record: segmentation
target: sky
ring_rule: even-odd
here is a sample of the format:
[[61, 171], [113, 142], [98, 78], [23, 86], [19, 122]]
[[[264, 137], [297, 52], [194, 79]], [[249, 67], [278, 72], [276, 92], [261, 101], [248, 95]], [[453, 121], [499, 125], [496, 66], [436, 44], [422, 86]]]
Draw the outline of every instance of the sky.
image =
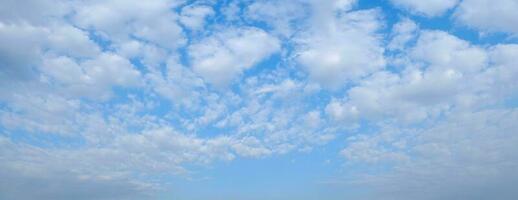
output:
[[45, 0], [0, 0], [0, 200], [148, 200], [155, 199], [188, 200], [512, 200], [518, 199], [518, 14], [518, 0], [219, 0]]

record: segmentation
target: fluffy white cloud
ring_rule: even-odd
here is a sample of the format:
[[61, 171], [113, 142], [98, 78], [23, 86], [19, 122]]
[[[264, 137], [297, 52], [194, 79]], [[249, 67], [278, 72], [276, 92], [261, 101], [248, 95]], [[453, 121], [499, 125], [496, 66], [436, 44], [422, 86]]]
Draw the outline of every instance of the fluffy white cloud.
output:
[[[129, 85], [134, 84], [114, 78], [114, 74], [121, 75], [120, 79], [126, 79], [130, 76], [138, 76], [138, 71], [134, 70], [132, 64], [117, 61], [115, 53], [111, 57], [106, 53], [101, 53], [101, 48], [90, 37], [89, 33], [65, 22], [61, 17], [72, 10], [72, 5], [61, 1], [48, 2], [54, 5], [33, 1], [27, 1], [25, 7], [32, 12], [19, 11], [16, 9], [23, 9], [13, 5], [13, 12], [9, 11], [0, 21], [0, 39], [5, 46], [0, 47], [2, 52], [0, 75], [3, 80], [14, 86], [11, 92], [15, 92], [25, 96], [28, 88], [44, 90], [54, 90], [48, 88], [46, 78], [50, 77], [58, 81], [58, 85], [65, 87], [70, 92], [78, 96], [101, 97], [107, 97], [113, 85]], [[96, 66], [78, 67], [77, 58], [81, 63]], [[4, 94], [8, 99], [13, 96], [9, 91]], [[49, 9], [52, 5], [54, 9]], [[128, 70], [132, 72], [126, 74]], [[83, 76], [84, 72], [88, 74]], [[39, 75], [48, 75], [47, 77]]]
[[333, 8], [337, 10], [346, 11], [351, 9], [358, 1], [359, 0], [331, 0], [331, 1], [333, 4]]
[[424, 63], [434, 68], [448, 68], [458, 70], [465, 73], [478, 72], [487, 64], [487, 56], [484, 49], [471, 45], [467, 42], [447, 33], [440, 31], [423, 31], [420, 36], [415, 47], [411, 51], [411, 58], [417, 61], [424, 61]]
[[93, 57], [99, 54], [101, 50], [97, 44], [90, 39], [87, 33], [79, 29], [72, 26], [63, 25], [53, 28], [47, 37], [51, 52], [56, 53], [62, 55], [68, 55], [72, 57], [85, 58]]
[[487, 97], [476, 95], [487, 87], [494, 87], [488, 84], [483, 69], [487, 68], [489, 61], [488, 52], [484, 49], [470, 44], [444, 32], [434, 31], [422, 31], [415, 45], [406, 49], [408, 62], [403, 64], [401, 73], [396, 73], [384, 71], [376, 73], [370, 77], [362, 80], [358, 85], [353, 87], [348, 91], [343, 104], [338, 101], [331, 102], [326, 109], [329, 115], [339, 120], [350, 120], [358, 117], [373, 120], [391, 119], [393, 117], [401, 122], [417, 122], [438, 116], [442, 113], [450, 110], [473, 106], [473, 101], [478, 101], [480, 106], [484, 102], [489, 104]]
[[19, 1], [11, 0], [5, 0], [1, 2], [3, 7], [0, 7], [0, 20], [4, 22], [11, 23], [19, 23], [46, 24], [52, 23], [53, 20], [59, 19], [71, 11], [71, 5], [64, 0], [51, 0], [47, 1], [31, 0], [25, 0], [22, 5]]
[[189, 54], [191, 58], [192, 66], [195, 72], [200, 74], [204, 79], [213, 84], [219, 86], [223, 86], [228, 84], [245, 71], [276, 52], [280, 51], [280, 43], [278, 39], [259, 29], [253, 28], [241, 28], [237, 29], [232, 29], [217, 33], [194, 44], [189, 47]]
[[334, 10], [316, 10], [314, 16], [316, 25], [307, 33], [296, 39], [299, 44], [297, 61], [304, 66], [312, 79], [325, 86], [333, 88], [339, 88], [346, 83], [357, 80], [383, 68], [385, 64], [383, 55], [384, 49], [375, 33], [382, 26], [379, 20], [379, 10], [367, 10], [348, 12], [342, 13], [340, 17], [336, 18], [335, 15], [328, 16], [329, 12], [334, 13]]
[[185, 39], [181, 28], [177, 23], [178, 15], [170, 10], [178, 6], [179, 2], [172, 0], [146, 1], [132, 1], [111, 0], [107, 1], [80, 1], [74, 4], [75, 12], [72, 18], [76, 24], [85, 29], [90, 30], [106, 38], [115, 42], [125, 41], [133, 36], [156, 44], [168, 48], [174, 48], [185, 43]]
[[518, 27], [515, 25], [518, 24], [518, 15], [516, 11], [518, 8], [518, 2], [514, 0], [501, 0], [497, 1], [483, 0], [464, 0], [459, 5], [454, 14], [458, 21], [468, 26], [478, 29], [483, 32], [506, 32], [514, 34], [518, 34]]
[[177, 105], [184, 105], [188, 107], [198, 106], [200, 97], [203, 94], [199, 91], [205, 87], [205, 84], [202, 78], [198, 76], [188, 68], [180, 64], [175, 60], [169, 60], [167, 63], [167, 71], [164, 76], [158, 71], [154, 71], [151, 73], [146, 74], [146, 78], [148, 79], [152, 86], [155, 91], [162, 96], [168, 99], [172, 102]]
[[78, 63], [74, 60], [65, 56], [44, 58], [45, 59], [40, 69], [43, 74], [47, 75], [64, 87], [65, 90], [76, 96], [83, 96], [98, 99], [105, 99], [109, 98], [111, 94], [111, 90], [113, 86], [137, 86], [140, 82], [140, 72], [126, 59], [116, 54], [108, 53], [104, 53], [93, 59]]
[[56, 54], [68, 56], [75, 58], [90, 58], [98, 56], [101, 52], [99, 46], [90, 39], [87, 33], [69, 25], [63, 25], [61, 24], [48, 27], [37, 26], [25, 23], [17, 24], [5, 24], [0, 21], [0, 40], [4, 45], [0, 47], [1, 57], [0, 65], [4, 66], [2, 68], [3, 73], [8, 74], [10, 79], [26, 77], [30, 74], [34, 74], [35, 66], [40, 65], [43, 59], [44, 54]]
[[188, 27], [193, 30], [197, 30], [202, 29], [205, 23], [205, 19], [210, 16], [214, 15], [214, 12], [212, 8], [208, 6], [201, 5], [199, 6], [194, 5], [192, 6], [187, 6], [182, 8], [180, 22], [184, 25]]
[[489, 54], [490, 58], [491, 66], [483, 76], [483, 80], [487, 81], [488, 83], [492, 84], [492, 88], [486, 88], [486, 91], [496, 98], [494, 100], [502, 99], [511, 98], [511, 99], [517, 95], [518, 87], [518, 82], [516, 78], [515, 78], [518, 74], [518, 63], [515, 58], [518, 54], [518, 44], [501, 44], [495, 46], [491, 48]]
[[417, 36], [419, 28], [415, 22], [407, 18], [404, 18], [399, 22], [395, 24], [392, 28], [392, 38], [390, 42], [387, 47], [390, 50], [404, 50], [411, 41]]
[[307, 14], [307, 8], [301, 3], [297, 1], [290, 1], [284, 0], [282, 1], [257, 1], [248, 6], [246, 10], [246, 16], [250, 19], [256, 21], [260, 21], [268, 24], [273, 30], [273, 32], [278, 34], [284, 37], [291, 37], [297, 29], [297, 24], [295, 23]]
[[28, 24], [6, 24], [0, 21], [0, 41], [3, 45], [0, 46], [0, 75], [6, 79], [17, 78], [22, 77], [26, 78], [32, 74], [31, 65], [33, 65], [39, 61], [39, 56], [41, 52], [40, 46], [44, 44], [44, 40], [40, 39], [46, 37], [47, 35], [45, 30], [41, 28], [32, 26]]
[[413, 13], [423, 15], [430, 17], [439, 16], [443, 14], [448, 10], [452, 8], [457, 4], [459, 0], [428, 0], [424, 1], [404, 0], [391, 0], [392, 3], [397, 6], [405, 9]]

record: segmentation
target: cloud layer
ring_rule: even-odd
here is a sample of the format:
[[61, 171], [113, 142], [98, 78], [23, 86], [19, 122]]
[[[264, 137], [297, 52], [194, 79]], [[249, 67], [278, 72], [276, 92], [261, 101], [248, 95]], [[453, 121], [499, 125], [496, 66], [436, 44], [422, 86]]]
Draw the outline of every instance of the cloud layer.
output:
[[[392, 0], [385, 4], [370, 6], [361, 0], [233, 1], [179, 1], [173, 0], [139, 1], [116, 0], [72, 1], [61, 0], [20, 2], [8, 0], [0, 2], [0, 175], [0, 199], [155, 199], [176, 177], [185, 180], [202, 179], [199, 174], [221, 163], [272, 158], [288, 159], [294, 155], [308, 155], [321, 150], [334, 150], [325, 163], [341, 163], [332, 170], [352, 172], [333, 176], [333, 183], [345, 182], [375, 192], [359, 199], [514, 199], [518, 194], [512, 187], [518, 182], [517, 134], [518, 57], [516, 1], [454, 0], [416, 1]], [[437, 29], [434, 19], [453, 28]], [[336, 199], [346, 198], [338, 193]]]

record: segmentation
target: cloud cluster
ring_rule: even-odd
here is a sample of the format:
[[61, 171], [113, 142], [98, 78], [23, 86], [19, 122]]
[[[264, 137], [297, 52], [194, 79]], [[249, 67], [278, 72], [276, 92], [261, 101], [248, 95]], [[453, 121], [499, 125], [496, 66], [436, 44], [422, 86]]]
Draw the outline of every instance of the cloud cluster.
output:
[[[515, 142], [514, 124], [507, 120], [514, 120], [516, 113], [515, 108], [505, 108], [504, 104], [516, 95], [515, 81], [496, 74], [516, 75], [516, 67], [511, 66], [509, 56], [514, 55], [516, 48], [515, 44], [478, 47], [444, 32], [423, 30], [417, 33], [415, 45], [407, 45], [403, 55], [397, 55], [396, 63], [402, 65], [401, 72], [396, 74], [392, 72], [379, 72], [348, 91], [344, 101], [335, 100], [327, 106], [328, 113], [336, 120], [347, 122], [357, 119], [366, 119], [380, 124], [379, 133], [354, 135], [348, 138], [347, 146], [340, 153], [352, 164], [364, 163], [372, 167], [381, 165], [389, 167], [385, 173], [378, 176], [366, 176], [363, 183], [374, 186], [380, 193], [372, 199], [390, 199], [489, 198], [510, 199], [516, 195], [507, 185], [518, 180], [509, 170], [518, 163], [515, 158], [507, 157], [515, 151], [508, 147]], [[402, 25], [397, 25], [395, 31], [399, 33]], [[399, 41], [401, 37], [397, 35], [393, 38]]]
[[397, 6], [407, 10], [410, 12], [420, 15], [425, 15], [423, 16], [431, 17], [438, 16], [443, 14], [448, 10], [454, 7], [459, 1], [460, 0], [437, 0], [423, 1], [401, 0], [391, 0], [391, 2]]
[[226, 30], [221, 33], [217, 33], [213, 36], [204, 39], [194, 44], [189, 47], [189, 52], [194, 71], [198, 73], [209, 82], [218, 86], [228, 85], [232, 80], [243, 73], [243, 71], [252, 67], [280, 49], [280, 42], [276, 38], [261, 30], [252, 28], [240, 28], [235, 30]]
[[518, 16], [515, 11], [518, 7], [518, 2], [511, 0], [504, 0], [495, 2], [486, 0], [465, 0], [460, 3], [458, 8], [455, 12], [455, 15], [458, 21], [471, 27], [476, 28], [484, 32], [506, 32], [515, 34], [518, 33], [518, 27], [511, 25], [517, 23]]
[[313, 17], [308, 30], [295, 39], [299, 46], [297, 54], [297, 61], [308, 71], [310, 78], [324, 86], [332, 88], [337, 88], [352, 81], [355, 81], [368, 75], [384, 67], [385, 63], [383, 56], [384, 50], [378, 37], [377, 32], [382, 26], [379, 10], [371, 10], [349, 11], [351, 3], [346, 3], [328, 1], [324, 2], [314, 2], [314, 7], [312, 11]]
[[511, 25], [517, 23], [517, 15], [515, 11], [518, 7], [518, 2], [511, 0], [502, 0], [497, 2], [486, 0], [465, 0], [461, 1], [457, 0], [439, 0], [423, 1], [401, 0], [391, 0], [391, 3], [395, 6], [413, 14], [420, 15], [430, 18], [444, 16], [449, 10], [453, 13], [451, 17], [457, 22], [471, 28], [477, 29], [483, 34], [494, 32], [501, 32], [510, 33], [516, 36], [517, 30], [516, 26]]
[[518, 179], [513, 169], [517, 167], [516, 152], [514, 145], [517, 141], [515, 131], [516, 109], [508, 110], [494, 109], [485, 111], [454, 114], [450, 115], [446, 119], [423, 128], [415, 129], [399, 129], [392, 127], [387, 127], [374, 136], [359, 136], [349, 139], [350, 145], [340, 153], [349, 160], [379, 165], [383, 164], [391, 166], [392, 170], [383, 173], [377, 176], [361, 176], [362, 183], [377, 188], [378, 192], [370, 198], [375, 199], [439, 199], [443, 198], [480, 199], [490, 198], [507, 199], [513, 199], [517, 194], [511, 187]]
[[179, 1], [173, 0], [139, 1], [116, 0], [72, 1], [61, 0], [20, 2], [8, 0], [0, 2], [0, 181], [0, 199], [153, 199], [171, 177], [197, 177], [196, 170], [204, 170], [212, 164], [246, 158], [258, 159], [295, 153], [310, 153], [334, 140], [341, 145], [336, 153], [346, 167], [361, 166], [354, 182], [375, 190], [372, 199], [462, 199], [485, 198], [510, 199], [518, 194], [511, 187], [517, 182], [516, 135], [518, 84], [518, 44], [502, 41], [483, 43], [449, 30], [438, 30], [423, 26], [417, 19], [448, 15], [447, 19], [471, 28], [481, 36], [499, 32], [511, 37], [517, 33], [516, 1], [510, 0], [492, 2], [481, 0], [390, 1], [392, 5], [410, 14], [394, 22], [387, 16], [386, 7], [367, 8], [356, 0], [238, 1]]

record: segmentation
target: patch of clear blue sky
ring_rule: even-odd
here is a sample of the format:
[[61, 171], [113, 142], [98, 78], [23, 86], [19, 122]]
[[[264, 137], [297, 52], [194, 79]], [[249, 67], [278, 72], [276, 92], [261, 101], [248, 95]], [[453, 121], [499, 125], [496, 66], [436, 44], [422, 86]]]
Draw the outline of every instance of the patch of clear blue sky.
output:
[[341, 146], [340, 144], [332, 145], [339, 141], [335, 141], [328, 145], [316, 148], [310, 153], [303, 153], [295, 152], [284, 155], [271, 157], [267, 157], [260, 159], [239, 159], [229, 162], [223, 162], [217, 163], [208, 169], [203, 169], [194, 172], [193, 180], [187, 181], [180, 178], [173, 179], [171, 184], [164, 196], [174, 199], [188, 199], [193, 200], [212, 199], [216, 200], [233, 199], [244, 199], [251, 200], [270, 199], [274, 200], [289, 199], [322, 199], [337, 200], [346, 196], [354, 196], [365, 192], [353, 187], [344, 189], [333, 183], [325, 182], [333, 180], [338, 176], [343, 176], [347, 172], [334, 170], [342, 168], [342, 163], [335, 161], [340, 160], [336, 154]]

